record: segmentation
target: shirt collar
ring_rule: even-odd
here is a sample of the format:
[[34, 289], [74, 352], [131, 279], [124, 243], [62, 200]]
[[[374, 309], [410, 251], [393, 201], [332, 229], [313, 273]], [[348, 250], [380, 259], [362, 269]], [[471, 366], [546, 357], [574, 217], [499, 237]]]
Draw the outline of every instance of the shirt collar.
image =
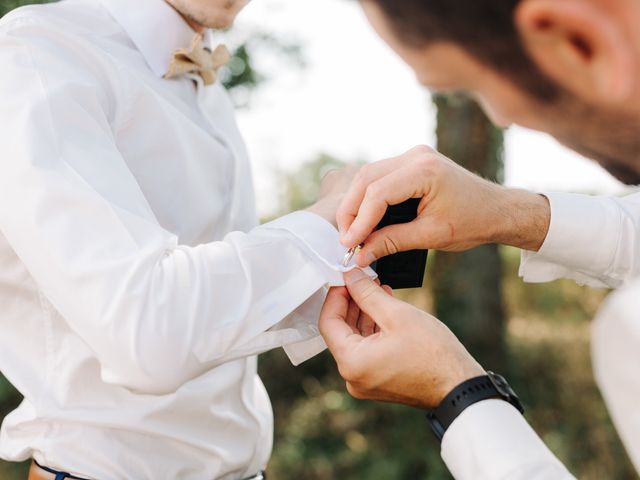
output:
[[122, 27], [145, 59], [150, 68], [158, 77], [162, 77], [167, 71], [174, 52], [180, 48], [188, 48], [196, 32], [192, 29], [179, 13], [164, 0], [114, 0], [101, 0], [105, 7], [113, 17]]

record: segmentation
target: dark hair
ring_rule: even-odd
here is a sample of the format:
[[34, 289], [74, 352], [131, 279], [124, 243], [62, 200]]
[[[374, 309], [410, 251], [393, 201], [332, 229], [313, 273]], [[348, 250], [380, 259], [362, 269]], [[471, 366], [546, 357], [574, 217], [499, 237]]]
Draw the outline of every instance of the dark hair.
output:
[[560, 88], [540, 70], [527, 53], [514, 24], [514, 11], [520, 0], [365, 0], [373, 2], [379, 6], [385, 15], [395, 35], [406, 44], [416, 47], [422, 47], [432, 43], [448, 41], [458, 44], [479, 61], [503, 74], [519, 87], [540, 99], [547, 101], [553, 100], [560, 94]]

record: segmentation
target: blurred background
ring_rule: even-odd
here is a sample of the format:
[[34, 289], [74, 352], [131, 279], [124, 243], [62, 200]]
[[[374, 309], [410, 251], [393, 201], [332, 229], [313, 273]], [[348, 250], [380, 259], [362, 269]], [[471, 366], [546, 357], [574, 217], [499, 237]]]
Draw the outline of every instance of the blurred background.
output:
[[[238, 108], [238, 119], [252, 155], [260, 214], [264, 220], [307, 206], [315, 200], [321, 175], [333, 166], [377, 160], [399, 154], [417, 144], [430, 144], [473, 171], [506, 184], [541, 191], [569, 191], [598, 194], [624, 194], [626, 189], [593, 163], [565, 150], [547, 136], [517, 128], [495, 130], [474, 103], [461, 96], [431, 96], [415, 82], [413, 75], [370, 30], [356, 2], [348, 0], [254, 0], [231, 31], [218, 34], [236, 52], [223, 77]], [[463, 254], [431, 254], [423, 289], [397, 292], [400, 297], [439, 316], [456, 333], [486, 368], [506, 374], [527, 408], [527, 418], [549, 446], [579, 479], [624, 479], [636, 477], [609, 418], [592, 376], [589, 347], [591, 319], [608, 292], [580, 287], [567, 280], [544, 285], [526, 285], [517, 277], [519, 251], [488, 245]], [[348, 396], [330, 355], [326, 353], [295, 369], [282, 353], [277, 351], [261, 356], [260, 371], [272, 399], [276, 419], [275, 448], [268, 471], [275, 480], [382, 479], [450, 479], [439, 456], [439, 447], [432, 437], [423, 412], [404, 407], [357, 401]], [[19, 393], [0, 375], [0, 420], [22, 400]], [[25, 479], [25, 466], [0, 462], [0, 480]], [[0, 0], [0, 16], [23, 4], [45, 2]]]

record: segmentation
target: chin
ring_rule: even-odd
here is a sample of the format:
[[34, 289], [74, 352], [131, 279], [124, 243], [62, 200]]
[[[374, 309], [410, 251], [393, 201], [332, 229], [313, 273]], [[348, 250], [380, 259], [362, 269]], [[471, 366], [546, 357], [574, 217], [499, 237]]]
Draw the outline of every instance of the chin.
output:
[[202, 25], [208, 28], [216, 29], [220, 30], [227, 29], [233, 26], [236, 18], [237, 14], [227, 13], [225, 12], [209, 19]]

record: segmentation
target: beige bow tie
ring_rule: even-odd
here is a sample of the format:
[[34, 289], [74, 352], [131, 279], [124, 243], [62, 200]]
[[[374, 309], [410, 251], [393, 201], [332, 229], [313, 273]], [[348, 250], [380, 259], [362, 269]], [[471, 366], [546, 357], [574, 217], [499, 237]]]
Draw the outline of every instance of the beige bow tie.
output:
[[202, 45], [203, 35], [197, 34], [193, 40], [190, 49], [180, 49], [174, 52], [173, 57], [167, 72], [164, 77], [169, 79], [181, 76], [188, 73], [194, 73], [201, 76], [205, 85], [210, 85], [216, 82], [219, 69], [227, 64], [230, 59], [230, 54], [226, 46], [221, 44], [212, 51], [209, 48]]

